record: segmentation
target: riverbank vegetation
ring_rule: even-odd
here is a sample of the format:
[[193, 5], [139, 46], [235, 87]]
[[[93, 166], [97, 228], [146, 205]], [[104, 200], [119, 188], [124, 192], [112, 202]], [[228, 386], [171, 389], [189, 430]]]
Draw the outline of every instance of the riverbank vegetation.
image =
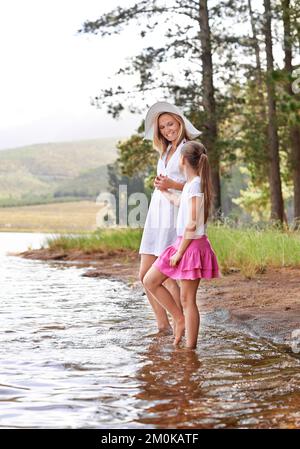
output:
[[[208, 236], [216, 253], [224, 275], [234, 271], [240, 271], [247, 277], [251, 277], [258, 273], [264, 273], [268, 267], [300, 267], [300, 232], [283, 231], [269, 227], [261, 229], [256, 227], [242, 228], [235, 228], [225, 224], [209, 225]], [[142, 233], [142, 229], [122, 228], [104, 229], [82, 235], [66, 235], [54, 236], [47, 239], [46, 243], [50, 250], [56, 251], [60, 249], [65, 251], [78, 250], [92, 255], [98, 251], [125, 250], [138, 251]]]

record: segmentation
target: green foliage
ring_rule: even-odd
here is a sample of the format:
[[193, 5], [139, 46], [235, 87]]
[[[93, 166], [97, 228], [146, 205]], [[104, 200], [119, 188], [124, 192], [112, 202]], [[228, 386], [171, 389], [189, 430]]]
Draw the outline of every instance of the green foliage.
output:
[[138, 134], [134, 134], [128, 139], [123, 141], [118, 144], [119, 156], [117, 160], [121, 173], [126, 176], [139, 178], [144, 180], [143, 185], [142, 192], [146, 193], [149, 199], [153, 190], [153, 185], [156, 174], [156, 167], [159, 156], [159, 153], [154, 149], [153, 149], [151, 141], [147, 140], [143, 140], [143, 136], [142, 134], [144, 124], [142, 123], [138, 130]]
[[292, 125], [300, 125], [300, 95], [293, 92], [290, 86], [294, 80], [291, 73], [287, 73], [284, 69], [276, 72], [276, 87], [278, 106], [278, 110], [280, 117], [280, 123], [282, 126], [289, 127]]
[[122, 173], [127, 176], [135, 176], [133, 175], [146, 176], [155, 169], [159, 155], [157, 151], [153, 149], [151, 141], [147, 140], [143, 140], [143, 136], [140, 134], [133, 134], [129, 139], [119, 142], [117, 146], [119, 151], [118, 162]]
[[[119, 210], [120, 200], [121, 200], [120, 195], [127, 195], [127, 201], [126, 198], [122, 198], [122, 202], [125, 201], [128, 205], [128, 200], [131, 194], [136, 193], [143, 193], [147, 194], [144, 184], [143, 178], [140, 176], [127, 176], [122, 174], [118, 160], [113, 164], [108, 164], [108, 180], [109, 190], [114, 196], [116, 203], [116, 224], [120, 224]], [[135, 203], [134, 205], [129, 205], [127, 211], [127, 220], [129, 219], [129, 215], [130, 211], [136, 207]], [[126, 191], [123, 193], [120, 192], [120, 186]]]
[[[269, 186], [267, 182], [260, 183], [259, 185], [251, 180], [249, 180], [248, 186], [240, 191], [240, 196], [237, 198], [232, 198], [233, 203], [237, 205], [246, 213], [250, 216], [254, 223], [262, 221], [268, 221], [270, 214], [270, 195]], [[292, 198], [292, 190], [291, 186], [285, 182], [283, 177], [282, 189], [283, 191], [283, 197], [285, 201], [287, 201]], [[249, 177], [250, 177], [250, 171], [245, 167], [240, 167], [240, 171]]]

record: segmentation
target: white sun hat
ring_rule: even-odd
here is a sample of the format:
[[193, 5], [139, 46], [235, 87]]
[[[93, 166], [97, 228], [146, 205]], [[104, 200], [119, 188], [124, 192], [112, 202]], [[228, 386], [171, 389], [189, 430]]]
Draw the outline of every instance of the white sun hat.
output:
[[145, 122], [145, 134], [143, 140], [152, 140], [154, 135], [154, 125], [156, 117], [160, 114], [164, 112], [171, 112], [180, 116], [184, 120], [187, 136], [191, 140], [198, 137], [202, 132], [195, 128], [191, 122], [186, 118], [181, 110], [176, 106], [165, 101], [158, 101], [150, 107], [146, 115]]

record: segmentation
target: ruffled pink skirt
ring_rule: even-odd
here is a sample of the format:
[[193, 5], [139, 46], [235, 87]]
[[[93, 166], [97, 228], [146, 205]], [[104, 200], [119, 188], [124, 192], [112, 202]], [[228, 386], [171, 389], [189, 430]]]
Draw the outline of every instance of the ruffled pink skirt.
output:
[[191, 242], [180, 261], [175, 267], [171, 267], [169, 262], [171, 257], [176, 253], [182, 239], [181, 235], [177, 238], [173, 245], [167, 247], [163, 252], [156, 260], [153, 264], [160, 272], [173, 279], [187, 279], [192, 280], [202, 278], [208, 279], [220, 277], [220, 272], [216, 256], [212, 248], [209, 240], [207, 236], [203, 235], [201, 238], [195, 239]]

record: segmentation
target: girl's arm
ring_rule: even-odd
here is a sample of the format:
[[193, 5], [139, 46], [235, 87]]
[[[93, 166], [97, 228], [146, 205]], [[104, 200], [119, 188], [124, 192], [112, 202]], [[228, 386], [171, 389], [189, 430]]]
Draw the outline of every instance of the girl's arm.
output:
[[176, 190], [182, 191], [185, 184], [185, 183], [178, 182], [171, 179], [169, 179], [171, 185], [172, 186], [168, 187]]
[[174, 266], [180, 261], [186, 250], [192, 241], [196, 231], [197, 227], [197, 215], [203, 211], [202, 205], [204, 200], [204, 196], [198, 197], [200, 196], [194, 196], [189, 199], [191, 203], [191, 212], [190, 219], [185, 228], [184, 232], [183, 237], [179, 246], [176, 253], [170, 258], [170, 266]]

